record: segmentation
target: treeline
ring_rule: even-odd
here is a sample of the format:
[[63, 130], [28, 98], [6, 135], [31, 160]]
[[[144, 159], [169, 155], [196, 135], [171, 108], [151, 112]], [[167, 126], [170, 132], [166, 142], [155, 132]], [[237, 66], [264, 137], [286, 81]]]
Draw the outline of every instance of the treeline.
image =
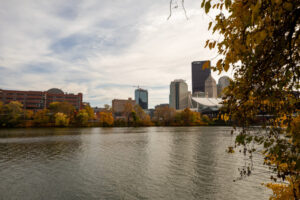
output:
[[49, 105], [48, 109], [39, 110], [35, 112], [31, 110], [23, 109], [23, 105], [17, 101], [12, 101], [5, 105], [0, 101], [0, 127], [93, 127], [111, 127], [134, 126], [188, 126], [209, 125], [213, 123], [211, 119], [205, 115], [201, 115], [200, 113], [191, 111], [189, 108], [179, 112], [167, 106], [157, 108], [154, 112], [152, 119], [150, 117], [139, 105], [131, 106], [133, 105], [126, 105], [123, 114], [113, 117], [112, 109], [108, 106], [101, 110], [101, 112], [94, 113], [94, 110], [89, 105], [85, 105], [80, 111], [76, 110], [72, 105], [67, 102], [54, 102]]

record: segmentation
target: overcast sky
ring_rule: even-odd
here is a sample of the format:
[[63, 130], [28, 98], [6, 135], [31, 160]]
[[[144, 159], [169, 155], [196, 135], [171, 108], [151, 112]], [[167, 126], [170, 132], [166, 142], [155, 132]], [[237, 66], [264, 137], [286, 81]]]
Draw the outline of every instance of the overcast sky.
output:
[[[181, 8], [175, 9], [171, 18], [167, 20], [169, 13], [169, 0], [38, 0], [0, 0], [0, 88], [5, 89], [28, 90], [45, 90], [56, 87], [70, 93], [83, 92], [85, 101], [90, 102], [92, 106], [102, 106], [106, 104], [111, 104], [112, 99], [134, 97], [134, 86], [139, 85], [149, 91], [149, 106], [152, 107], [160, 103], [168, 103], [169, 89], [170, 82], [175, 79], [185, 79], [191, 91], [191, 62], [197, 60], [209, 60], [215, 57], [217, 53], [204, 48], [206, 38], [216, 38], [207, 29], [210, 18], [200, 7], [201, 1], [195, 0], [186, 0], [187, 20]], [[220, 76], [213, 72], [213, 77], [217, 80]], [[211, 63], [215, 63], [218, 59], [214, 59]]]

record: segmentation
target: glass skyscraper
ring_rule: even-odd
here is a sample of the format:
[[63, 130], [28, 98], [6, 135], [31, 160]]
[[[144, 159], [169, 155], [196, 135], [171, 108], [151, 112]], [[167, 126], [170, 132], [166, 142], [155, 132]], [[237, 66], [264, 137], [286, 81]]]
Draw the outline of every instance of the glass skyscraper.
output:
[[139, 88], [135, 90], [135, 96], [136, 104], [141, 105], [139, 106], [143, 109], [148, 109], [148, 91], [140, 88]]
[[209, 62], [209, 66], [210, 68], [210, 61], [195, 61], [193, 62], [192, 63], [192, 91], [193, 95], [195, 92], [205, 92], [205, 81], [209, 76], [211, 73], [211, 69], [209, 68], [203, 69], [202, 66], [203, 68], [204, 63]]

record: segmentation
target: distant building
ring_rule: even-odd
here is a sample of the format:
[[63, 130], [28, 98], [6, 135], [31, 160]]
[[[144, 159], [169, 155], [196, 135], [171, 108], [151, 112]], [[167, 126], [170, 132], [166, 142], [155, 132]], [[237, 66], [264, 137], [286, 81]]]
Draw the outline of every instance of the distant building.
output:
[[52, 88], [47, 91], [30, 91], [8, 90], [4, 90], [0, 89], [0, 102], [1, 100], [4, 104], [8, 104], [11, 101], [18, 101], [23, 104], [24, 109], [28, 109], [37, 110], [44, 109], [49, 107], [50, 103], [55, 102], [67, 102], [71, 104], [77, 109], [81, 109], [83, 105], [82, 100], [83, 96], [82, 93], [75, 94], [69, 93], [65, 93], [61, 90], [56, 88]]
[[210, 74], [209, 76], [205, 81], [205, 96], [209, 98], [217, 98], [217, 89], [216, 82]]
[[209, 68], [204, 69], [203, 70], [203, 65], [207, 62], [209, 62], [209, 67], [210, 67], [210, 61], [206, 60], [207, 61], [196, 61], [192, 62], [192, 92], [193, 94], [197, 92], [205, 92], [205, 81], [211, 73], [211, 69]]
[[126, 110], [126, 106], [127, 104], [131, 104], [131, 106], [135, 106], [136, 105], [136, 101], [131, 99], [131, 98], [126, 99], [128, 100], [120, 99], [113, 99], [112, 102], [112, 111], [115, 117], [118, 116], [122, 116]]
[[160, 104], [155, 106], [155, 109], [165, 107], [169, 107], [169, 104], [165, 103], [166, 104]]
[[228, 87], [230, 83], [230, 78], [227, 76], [221, 76], [223, 77], [219, 78], [217, 88], [218, 97], [221, 97], [223, 94], [222, 93], [225, 87], [226, 89], [227, 85]]
[[148, 91], [140, 88], [139, 88], [135, 90], [135, 98], [136, 104], [137, 104], [143, 109], [148, 109]]
[[187, 83], [183, 80], [182, 79], [179, 79], [172, 81], [170, 85], [169, 105], [169, 106], [177, 110], [182, 110], [188, 107], [188, 98], [189, 96], [188, 87]]

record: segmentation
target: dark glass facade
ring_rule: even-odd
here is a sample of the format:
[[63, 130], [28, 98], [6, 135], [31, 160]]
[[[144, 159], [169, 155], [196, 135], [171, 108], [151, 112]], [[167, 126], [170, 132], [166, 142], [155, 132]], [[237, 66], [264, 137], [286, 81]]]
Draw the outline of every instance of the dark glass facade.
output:
[[145, 90], [138, 88], [140, 89], [136, 89], [135, 92], [135, 96], [136, 104], [141, 105], [139, 106], [143, 109], [148, 109], [148, 92], [149, 91]]
[[175, 109], [178, 110], [179, 108], [179, 82], [176, 82], [175, 85], [175, 100], [176, 98], [175, 103]]
[[193, 93], [198, 92], [205, 92], [205, 80], [207, 79], [211, 72], [211, 70], [210, 68], [202, 69], [203, 66], [205, 62], [209, 62], [209, 67], [210, 65], [210, 61], [196, 61], [192, 62], [192, 91]]

